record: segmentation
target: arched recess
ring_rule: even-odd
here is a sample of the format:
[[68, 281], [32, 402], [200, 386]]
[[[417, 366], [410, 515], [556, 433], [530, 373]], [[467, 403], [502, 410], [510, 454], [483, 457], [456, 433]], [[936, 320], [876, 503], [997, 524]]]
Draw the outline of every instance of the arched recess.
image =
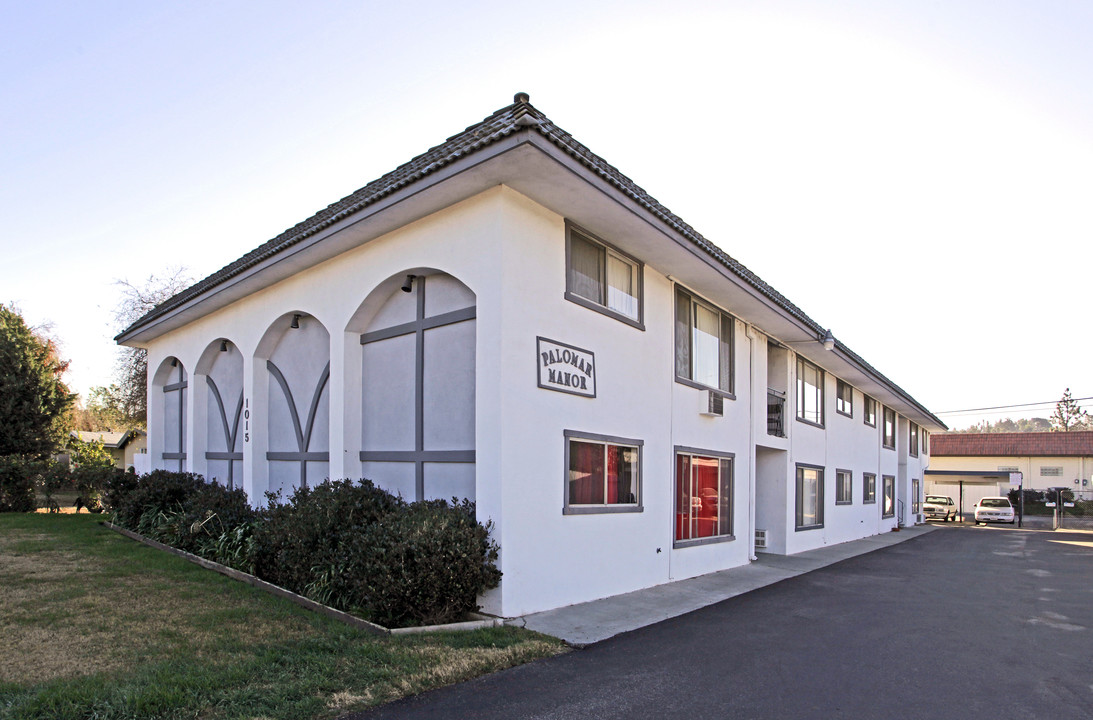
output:
[[[243, 434], [241, 430], [244, 408], [243, 378], [244, 360], [238, 348], [225, 337], [210, 344], [203, 353], [195, 369], [195, 392], [205, 392], [205, 444], [206, 478], [223, 484], [230, 489], [243, 487]], [[195, 436], [203, 431], [195, 427]], [[203, 378], [205, 389], [201, 388]]]
[[354, 317], [361, 332], [362, 412], [361, 462], [363, 476], [408, 499], [475, 498], [475, 386], [476, 296], [466, 285], [446, 273], [419, 270], [393, 277], [373, 290]]
[[292, 312], [284, 315], [272, 324], [259, 346], [259, 357], [265, 357], [265, 366], [268, 373], [267, 392], [267, 435], [268, 490], [289, 495], [296, 487], [319, 484], [329, 476], [329, 408], [330, 336], [324, 325], [314, 317], [302, 312]]
[[158, 466], [168, 470], [184, 471], [186, 467], [185, 438], [187, 421], [186, 406], [186, 392], [188, 388], [188, 377], [183, 363], [177, 357], [167, 357], [153, 375], [152, 392], [162, 393], [162, 402], [158, 404], [162, 410], [159, 421], [162, 432], [162, 451]]

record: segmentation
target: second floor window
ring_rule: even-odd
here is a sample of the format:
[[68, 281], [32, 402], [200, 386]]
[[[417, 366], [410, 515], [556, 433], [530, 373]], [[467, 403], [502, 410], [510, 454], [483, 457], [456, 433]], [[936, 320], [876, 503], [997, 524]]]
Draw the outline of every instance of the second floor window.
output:
[[594, 239], [589, 235], [572, 226], [567, 226], [567, 267], [566, 298], [638, 327], [642, 326], [642, 307], [641, 264], [634, 259]]
[[806, 422], [822, 426], [824, 421], [823, 412], [823, 371], [802, 358], [798, 357], [797, 366], [797, 418]]
[[917, 424], [913, 422], [909, 422], [909, 454], [916, 457], [918, 456], [919, 440], [919, 428]]
[[676, 349], [676, 378], [686, 383], [719, 390], [728, 393], [733, 393], [733, 326], [735, 321], [732, 317], [697, 299], [682, 288], [676, 288], [676, 305], [675, 341]]
[[895, 449], [896, 427], [896, 414], [894, 410], [886, 407], [883, 412], [884, 419], [883, 436], [883, 447], [890, 449]]
[[868, 396], [864, 396], [863, 411], [864, 423], [871, 426], [876, 427], [877, 419], [876, 415], [877, 409], [877, 404], [875, 400]]
[[841, 380], [837, 380], [836, 412], [851, 417], [853, 416], [853, 405], [852, 401], [853, 395], [852, 385]]

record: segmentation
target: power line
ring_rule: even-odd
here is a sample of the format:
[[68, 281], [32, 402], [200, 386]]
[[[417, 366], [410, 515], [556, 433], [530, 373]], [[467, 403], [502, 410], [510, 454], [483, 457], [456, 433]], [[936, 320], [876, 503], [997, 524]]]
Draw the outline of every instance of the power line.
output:
[[[959, 414], [993, 410], [1003, 410], [1027, 407], [1048, 406], [1052, 406], [1057, 404], [1060, 400], [1052, 400], [1040, 402], [989, 407], [975, 408], [963, 410], [943, 411], [933, 413], [936, 415]], [[1086, 400], [1093, 400], [1093, 397], [1085, 397], [1081, 398], [1071, 398], [1075, 402]]]

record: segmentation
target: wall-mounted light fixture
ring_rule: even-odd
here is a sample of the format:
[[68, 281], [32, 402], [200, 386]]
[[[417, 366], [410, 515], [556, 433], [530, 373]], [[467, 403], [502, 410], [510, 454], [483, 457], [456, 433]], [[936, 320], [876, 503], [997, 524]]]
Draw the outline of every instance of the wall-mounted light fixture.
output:
[[222, 339], [221, 341], [220, 348], [220, 352], [227, 352], [228, 350], [228, 345], [226, 340]]
[[830, 329], [827, 329], [823, 338], [822, 343], [824, 348], [829, 351], [833, 350], [835, 344], [835, 340], [833, 335]]
[[405, 281], [401, 287], [401, 291], [408, 293], [412, 291], [413, 282], [417, 276], [412, 274], [408, 274]]
[[177, 367], [178, 363], [178, 362], [177, 358], [172, 357], [171, 362], [171, 366], [173, 367]]
[[298, 329], [300, 326], [300, 322], [301, 314], [294, 314], [292, 320], [290, 324], [290, 328], [294, 329]]

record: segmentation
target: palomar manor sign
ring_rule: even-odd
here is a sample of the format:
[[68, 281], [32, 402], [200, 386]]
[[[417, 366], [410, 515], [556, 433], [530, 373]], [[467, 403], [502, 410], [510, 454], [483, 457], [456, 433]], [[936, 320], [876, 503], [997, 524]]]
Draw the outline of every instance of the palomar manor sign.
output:
[[594, 352], [544, 338], [538, 336], [537, 341], [538, 387], [542, 388], [594, 398], [596, 394]]

